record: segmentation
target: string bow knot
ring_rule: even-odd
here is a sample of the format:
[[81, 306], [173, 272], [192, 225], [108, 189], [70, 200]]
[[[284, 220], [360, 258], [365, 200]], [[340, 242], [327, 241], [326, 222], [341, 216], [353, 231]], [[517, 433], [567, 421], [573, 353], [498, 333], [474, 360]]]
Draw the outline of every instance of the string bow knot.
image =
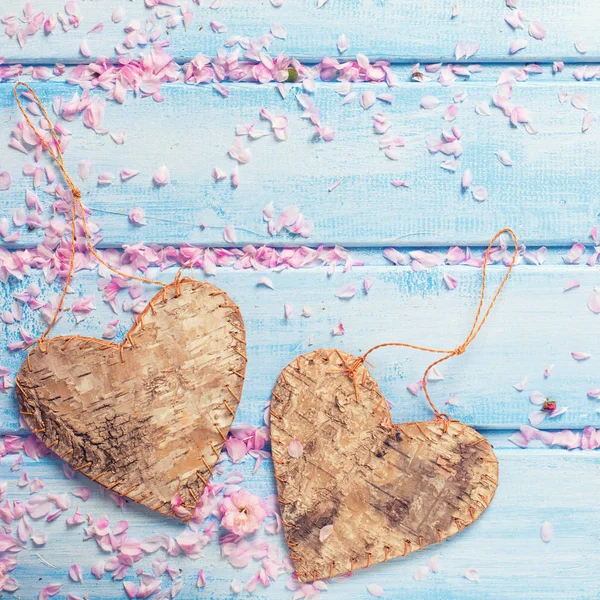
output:
[[[516, 263], [519, 252], [519, 245], [517, 237], [513, 230], [509, 228], [503, 228], [493, 236], [484, 255], [484, 259], [482, 267], [482, 281], [478, 307], [470, 330], [463, 343], [453, 349], [438, 349], [406, 343], [392, 342], [376, 345], [355, 360], [353, 364], [344, 371], [353, 382], [356, 392], [357, 388], [356, 379], [358, 369], [365, 363], [368, 355], [378, 349], [385, 347], [403, 347], [432, 353], [443, 354], [444, 356], [430, 364], [425, 371], [421, 382], [425, 396], [437, 419], [449, 417], [437, 409], [432, 401], [427, 388], [428, 373], [439, 364], [454, 356], [463, 355], [480, 332], [510, 275]], [[485, 298], [488, 262], [494, 243], [505, 233], [511, 235], [514, 245], [514, 249], [510, 263], [504, 276], [486, 310], [482, 314]]]

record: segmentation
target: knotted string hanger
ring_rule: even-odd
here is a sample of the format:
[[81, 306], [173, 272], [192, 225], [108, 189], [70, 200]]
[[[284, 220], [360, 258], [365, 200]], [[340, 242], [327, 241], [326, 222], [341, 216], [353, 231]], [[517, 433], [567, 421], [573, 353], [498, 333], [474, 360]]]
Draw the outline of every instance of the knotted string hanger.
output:
[[[425, 370], [422, 381], [423, 391], [430, 406], [437, 418], [447, 418], [447, 416], [439, 411], [432, 401], [427, 388], [427, 378], [429, 373], [434, 367], [456, 355], [463, 354], [480, 332], [509, 277], [515, 265], [519, 249], [517, 236], [511, 228], [503, 228], [493, 236], [484, 255], [480, 296], [477, 311], [470, 330], [463, 343], [453, 349], [436, 349], [407, 343], [393, 342], [379, 344], [371, 348], [354, 362], [347, 372], [350, 378], [354, 380], [358, 368], [365, 363], [367, 357], [376, 350], [385, 347], [404, 347], [432, 353], [443, 354], [444, 356], [430, 364]], [[504, 276], [484, 313], [483, 309], [485, 300], [487, 273], [487, 267], [490, 253], [495, 242], [505, 233], [511, 235], [514, 245], [514, 249], [510, 263]]]
[[[122, 277], [135, 280], [143, 283], [160, 285], [164, 287], [168, 284], [159, 281], [137, 276], [123, 272], [111, 266], [97, 253], [89, 232], [84, 206], [81, 200], [81, 192], [75, 184], [66, 169], [60, 141], [50, 118], [42, 102], [34, 91], [28, 84], [18, 81], [14, 87], [13, 93], [20, 112], [37, 138], [53, 159], [61, 171], [73, 197], [73, 202], [71, 212], [71, 237], [70, 241], [71, 253], [68, 271], [59, 302], [47, 328], [37, 342], [43, 343], [55, 324], [62, 309], [68, 290], [69, 284], [73, 276], [75, 265], [76, 219], [79, 213], [88, 248], [96, 260], [112, 272]], [[19, 97], [19, 87], [25, 88], [40, 109], [46, 122], [55, 145], [55, 151], [52, 146], [52, 142], [48, 142], [43, 134], [35, 127], [23, 106]]]

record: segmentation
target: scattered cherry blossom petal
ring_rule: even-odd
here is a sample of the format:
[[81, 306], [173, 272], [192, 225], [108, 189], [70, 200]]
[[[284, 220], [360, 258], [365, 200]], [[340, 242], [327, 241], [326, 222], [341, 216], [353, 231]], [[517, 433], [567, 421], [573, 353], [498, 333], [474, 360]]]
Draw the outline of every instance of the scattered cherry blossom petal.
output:
[[571, 100], [572, 106], [580, 110], [588, 110], [588, 101], [586, 95], [581, 92], [577, 92], [572, 95]]
[[153, 176], [153, 180], [156, 186], [163, 186], [169, 183], [170, 178], [168, 169], [166, 165], [162, 165], [162, 166], [158, 168], [155, 172]]
[[4, 191], [9, 189], [11, 185], [12, 181], [11, 177], [9, 173], [5, 171], [1, 172], [0, 173], [0, 191]]
[[338, 50], [341, 54], [345, 52], [349, 49], [349, 42], [347, 37], [343, 32], [338, 38], [337, 42], [337, 46]]
[[592, 312], [596, 314], [600, 314], [600, 287], [594, 287], [592, 292], [588, 299], [587, 306]]
[[527, 40], [523, 39], [516, 39], [511, 42], [509, 49], [509, 54], [514, 54], [522, 50], [528, 46], [528, 44]]
[[495, 153], [499, 161], [505, 166], [512, 166], [513, 162], [507, 150], [501, 150]]
[[383, 597], [385, 592], [383, 588], [378, 584], [374, 583], [366, 585], [366, 588], [370, 595], [376, 597]]
[[332, 335], [335, 336], [343, 336], [345, 333], [345, 329], [341, 321], [333, 327], [332, 331]]
[[256, 285], [262, 285], [271, 289], [274, 289], [273, 283], [271, 279], [270, 278], [265, 276], [261, 276], [258, 281]]
[[303, 446], [299, 440], [293, 439], [289, 444], [287, 450], [289, 456], [296, 459], [301, 457], [303, 453]]
[[553, 540], [553, 527], [551, 523], [546, 520], [542, 525], [540, 531], [540, 536], [543, 542], [548, 543]]
[[333, 524], [329, 524], [324, 526], [320, 529], [319, 536], [320, 542], [323, 543], [333, 532]]
[[568, 291], [575, 288], [578, 288], [581, 284], [579, 280], [572, 280], [564, 286], [563, 291], [563, 292]]
[[467, 580], [475, 582], [479, 582], [480, 580], [479, 574], [477, 570], [474, 568], [469, 568], [464, 571], [464, 576]]
[[430, 110], [435, 108], [440, 104], [440, 100], [437, 98], [433, 96], [427, 95], [429, 96], [424, 96], [421, 100], [421, 107], [427, 110]]
[[571, 354], [572, 358], [578, 361], [583, 361], [588, 359], [591, 358], [591, 354], [577, 351], [572, 351]]
[[482, 186], [478, 186], [473, 188], [471, 193], [472, 193], [473, 198], [477, 201], [482, 202], [488, 199], [488, 193], [486, 188]]
[[546, 36], [547, 32], [545, 27], [540, 22], [536, 21], [532, 21], [529, 25], [529, 35], [534, 38], [538, 40], [543, 40]]
[[339, 289], [336, 293], [336, 297], [343, 299], [349, 299], [355, 296], [357, 292], [357, 287], [351, 284]]

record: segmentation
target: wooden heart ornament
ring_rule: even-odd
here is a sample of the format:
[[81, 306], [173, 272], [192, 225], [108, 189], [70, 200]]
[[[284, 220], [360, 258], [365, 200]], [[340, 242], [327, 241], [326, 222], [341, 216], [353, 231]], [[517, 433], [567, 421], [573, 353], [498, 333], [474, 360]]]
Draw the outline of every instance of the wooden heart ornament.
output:
[[[152, 509], [184, 521], [188, 520], [212, 472], [240, 401], [246, 365], [244, 324], [238, 307], [223, 291], [208, 283], [182, 278], [163, 288], [138, 317], [122, 344], [77, 336], [61, 336], [42, 341], [31, 349], [16, 379], [17, 395], [24, 420], [44, 443], [75, 469], [103, 486]], [[180, 502], [170, 503], [175, 494], [180, 494]]]
[[319, 350], [300, 356], [283, 370], [274, 388], [271, 404], [271, 425], [274, 467], [286, 538], [298, 578], [301, 582], [330, 577], [406, 555], [454, 535], [475, 521], [490, 504], [498, 484], [498, 462], [490, 445], [478, 432], [460, 422], [443, 417], [432, 421], [392, 424], [389, 408], [375, 381], [362, 363], [351, 379], [347, 369], [356, 362], [355, 356], [335, 350]]

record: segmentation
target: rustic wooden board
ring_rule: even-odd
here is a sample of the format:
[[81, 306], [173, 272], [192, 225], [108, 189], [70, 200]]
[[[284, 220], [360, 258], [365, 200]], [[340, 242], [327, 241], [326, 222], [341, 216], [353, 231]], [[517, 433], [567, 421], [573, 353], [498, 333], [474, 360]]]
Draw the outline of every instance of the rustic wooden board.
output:
[[[228, 37], [237, 35], [259, 38], [268, 33], [275, 22], [287, 28], [287, 40], [276, 39], [271, 48], [273, 55], [282, 52], [307, 62], [319, 61], [325, 56], [339, 57], [336, 42], [340, 34], [345, 33], [351, 45], [343, 57], [360, 53], [397, 62], [428, 62], [453, 61], [456, 42], [478, 42], [481, 46], [473, 59], [478, 61], [533, 62], [559, 60], [600, 60], [600, 44], [595, 33], [600, 21], [595, 0], [556, 0], [550, 3], [543, 0], [529, 0], [523, 7], [527, 22], [538, 21], [545, 25], [548, 34], [542, 42], [529, 37], [526, 30], [512, 30], [503, 19], [509, 11], [501, 0], [459, 0], [459, 17], [452, 18], [452, 1], [414, 0], [329, 0], [321, 9], [317, 8], [317, 0], [286, 0], [280, 8], [274, 8], [268, 0], [226, 0], [219, 10], [210, 10], [210, 0], [201, 0], [200, 7], [191, 2], [189, 10], [196, 16], [186, 32], [181, 25], [163, 38], [170, 42], [170, 52], [183, 62], [200, 51], [213, 56]], [[0, 49], [6, 60], [31, 63], [84, 61], [78, 47], [88, 31], [98, 22], [105, 24], [102, 33], [87, 36], [92, 56], [114, 56], [114, 45], [122, 42], [125, 36], [123, 29], [134, 18], [143, 23], [155, 11], [147, 10], [141, 2], [135, 4], [121, 0], [106, 0], [102, 2], [85, 2], [81, 1], [81, 13], [85, 19], [80, 28], [64, 34], [58, 26], [53, 35], [46, 37], [42, 34], [31, 37], [22, 50], [16, 41], [0, 36]], [[36, 0], [34, 8], [48, 12], [64, 11], [64, 0]], [[12, 12], [20, 14], [24, 5], [17, 0], [5, 0], [0, 15]], [[528, 39], [528, 47], [515, 55], [509, 55], [510, 42], [518, 38]], [[121, 23], [113, 24], [110, 17], [115, 7], [124, 7], [125, 15]], [[209, 28], [213, 20], [227, 25], [227, 34], [216, 34]], [[581, 55], [573, 45], [580, 39], [590, 47], [585, 55]], [[158, 23], [164, 30], [164, 19]]]
[[[141, 313], [121, 344], [88, 337], [70, 336], [51, 337], [30, 349], [15, 381], [22, 418], [42, 441], [76, 470], [110, 490], [161, 513], [187, 522], [210, 478], [234, 417], [242, 390], [246, 365], [244, 324], [238, 308], [223, 291], [206, 282], [178, 279], [158, 292]], [[177, 493], [183, 506], [176, 512], [170, 502]]]
[[[380, 102], [366, 112], [357, 102], [344, 106], [334, 84], [318, 84], [315, 99], [323, 123], [338, 131], [332, 143], [312, 142], [313, 128], [302, 118], [295, 87], [284, 101], [272, 85], [232, 84], [230, 98], [224, 99], [210, 86], [164, 85], [164, 103], [129, 97], [124, 106], [108, 102], [104, 122], [109, 131], [127, 131], [127, 141], [122, 147], [82, 126], [80, 120], [64, 124], [74, 133], [66, 155], [67, 167], [76, 175], [79, 160], [88, 159], [94, 164], [91, 177], [81, 184], [83, 199], [103, 225], [104, 246], [142, 241], [178, 245], [185, 242], [224, 245], [223, 228], [232, 223], [237, 229], [237, 243], [289, 245], [335, 243], [349, 246], [486, 244], [493, 233], [504, 226], [513, 226], [526, 244], [563, 244], [589, 240], [588, 231], [599, 222], [600, 200], [590, 190], [589, 173], [600, 169], [600, 156], [593, 150], [600, 145], [600, 126], [581, 134], [583, 112], [558, 101], [559, 90], [584, 92], [592, 109], [600, 106], [600, 89], [592, 82], [576, 83], [568, 73], [533, 84], [516, 84], [514, 92], [515, 103], [528, 107], [540, 132], [533, 136], [512, 127], [500, 109], [492, 108], [490, 117], [476, 115], [474, 103], [491, 100], [499, 70], [444, 89], [434, 82], [426, 85], [405, 82], [390, 91], [385, 85], [356, 84], [358, 93], [368, 89], [392, 93], [395, 102], [390, 106]], [[240, 186], [234, 191], [228, 181], [214, 182], [211, 173], [217, 165], [229, 173], [236, 163], [226, 155], [233, 140], [236, 125], [254, 123], [258, 129], [268, 129], [268, 123], [258, 117], [262, 107], [290, 117], [288, 142], [276, 142], [272, 136], [246, 143], [253, 153], [250, 163], [239, 166]], [[270, 237], [261, 210], [271, 200], [277, 211], [296, 203], [305, 217], [315, 224], [309, 239], [284, 233]], [[2, 167], [14, 178], [11, 189], [0, 194], [5, 211], [24, 206], [25, 190], [31, 188], [31, 178], [19, 175], [28, 159], [14, 149], [3, 151]], [[446, 156], [429, 154], [425, 140], [439, 137], [452, 123], [462, 130], [463, 154], [456, 174], [439, 167]], [[378, 146], [380, 136], [373, 134], [373, 114], [384, 111], [392, 121], [391, 135], [405, 138], [399, 161], [388, 160]], [[0, 83], [0, 119], [7, 137], [18, 116], [10, 83]], [[463, 168], [471, 168], [475, 184], [487, 187], [489, 200], [477, 203], [459, 184]], [[56, 95], [71, 98], [76, 87], [50, 82], [33, 85], [48, 106]], [[440, 115], [459, 89], [468, 93], [455, 122], [448, 124]], [[152, 185], [153, 172], [166, 162], [173, 183], [159, 188]], [[144, 207], [148, 224], [143, 229], [129, 223], [126, 215], [135, 206]], [[442, 103], [432, 112], [419, 108], [424, 95], [436, 95]], [[112, 172], [118, 180], [110, 186], [97, 186], [96, 179], [99, 172]], [[138, 169], [141, 174], [124, 184], [117, 177], [122, 168]], [[39, 239], [39, 231], [22, 233], [19, 245], [32, 245]], [[515, 164], [511, 167], [502, 166], [495, 154], [507, 149]], [[390, 182], [397, 179], [409, 181], [411, 188], [395, 188]], [[42, 204], [49, 207], [49, 198], [40, 192]], [[330, 193], [327, 189], [340, 180], [341, 184]], [[198, 118], [205, 110], [211, 119]], [[159, 129], [161, 144], [155, 144]], [[366, 200], [377, 198], [377, 206]]]
[[[261, 273], [219, 268], [214, 283], [227, 292], [240, 307], [248, 337], [248, 370], [237, 422], [258, 422], [280, 370], [299, 354], [321, 347], [335, 347], [354, 354], [364, 353], [371, 345], [392, 340], [404, 340], [434, 347], [454, 347], [460, 344], [470, 328], [480, 289], [480, 271], [471, 267], [445, 267], [414, 274], [408, 267], [364, 266], [328, 277], [324, 268], [268, 273], [274, 285], [273, 290], [257, 285]], [[518, 428], [537, 407], [528, 402], [531, 391], [540, 390], [570, 410], [555, 420], [546, 420], [544, 428], [600, 426], [598, 403], [587, 397], [587, 392], [600, 387], [596, 353], [598, 318], [585, 304], [598, 280], [598, 271], [582, 265], [521, 266], [516, 268], [500, 300], [478, 338], [464, 355], [453, 358], [439, 368], [445, 380], [431, 382], [430, 391], [438, 408], [475, 427]], [[393, 403], [395, 421], [428, 420], [432, 414], [422, 394], [417, 399], [407, 391], [407, 384], [419, 381], [432, 356], [408, 350], [385, 349], [370, 356], [374, 374], [385, 396]], [[100, 335], [108, 322], [118, 317], [121, 337], [130, 327], [130, 313], [114, 314], [101, 299], [95, 273], [80, 271], [74, 284], [74, 295], [95, 295], [97, 309], [76, 327], [68, 313], [57, 325], [56, 334]], [[15, 396], [0, 394], [0, 418], [5, 431], [19, 427]], [[353, 284], [360, 288], [365, 277], [375, 280], [367, 296], [361, 291], [351, 300], [341, 300], [334, 295], [345, 285]], [[24, 353], [9, 353], [0, 347], [0, 364], [16, 373], [24, 358]], [[37, 311], [24, 310], [23, 327], [36, 336], [43, 332]], [[29, 282], [0, 287], [0, 309], [10, 308], [12, 291], [23, 291]], [[7, 342], [21, 340], [17, 325], [1, 324], [0, 331]], [[500, 282], [504, 268], [490, 268], [489, 289]], [[449, 292], [444, 282], [443, 274], [451, 274], [459, 280], [459, 288]], [[343, 337], [332, 337], [332, 328], [341, 321], [347, 331]], [[592, 359], [576, 362], [570, 351], [590, 352]], [[563, 293], [563, 286], [575, 279], [582, 283], [579, 288]], [[525, 392], [519, 392], [512, 387], [526, 376], [528, 380]], [[292, 318], [284, 319], [284, 303], [293, 304]], [[314, 310], [310, 319], [300, 316], [305, 303]], [[554, 363], [555, 367], [550, 377], [544, 379], [543, 370]], [[458, 396], [458, 407], [444, 404], [454, 395]], [[160, 276], [166, 281], [173, 280], [173, 268]], [[126, 299], [127, 291], [122, 291], [118, 298]]]
[[[322, 598], [370, 600], [367, 584], [380, 583], [387, 599], [420, 598], [454, 600], [531, 600], [596, 599], [598, 590], [600, 556], [595, 524], [599, 519], [600, 453], [515, 447], [506, 439], [534, 408], [527, 395], [537, 388], [570, 410], [544, 428], [600, 426], [597, 403], [585, 394], [600, 387], [596, 365], [597, 319], [585, 306], [593, 286], [599, 285], [597, 268], [562, 265], [561, 257], [573, 241], [590, 242], [588, 233], [600, 214], [594, 174], [598, 169], [598, 121], [582, 135], [583, 112], [557, 101], [559, 90], [584, 92], [594, 115], [600, 105], [595, 81], [577, 83], [572, 76], [579, 63], [600, 62], [599, 13], [596, 0], [521, 0], [527, 19], [544, 23], [549, 33], [541, 43], [503, 22], [507, 9], [501, 0], [459, 0], [460, 15], [451, 20], [452, 1], [330, 0], [319, 10], [315, 0], [286, 0], [278, 10], [267, 0], [225, 0], [221, 9], [213, 10], [202, 0], [187, 31], [180, 26], [169, 33], [169, 51], [180, 63], [201, 51], [213, 56], [230, 35], [263, 36], [275, 22], [287, 28], [287, 41], [275, 39], [270, 53], [285, 52], [310, 64], [328, 56], [354, 58], [357, 53], [392, 59], [401, 84], [398, 89], [360, 84], [354, 89], [393, 93], [392, 107], [379, 102], [366, 112], [356, 102], [343, 107], [333, 85], [317, 83], [315, 99], [324, 123], [338, 131], [332, 144], [311, 143], [312, 128], [301, 118], [293, 90], [284, 102], [272, 86], [233, 85], [227, 101], [209, 87], [163, 86], [164, 104], [128, 99], [124, 108], [108, 102], [105, 121], [109, 129], [128, 132], [124, 147], [75, 123], [67, 124], [74, 134], [66, 160], [71, 170], [82, 157], [94, 161], [93, 175], [83, 187], [89, 207], [123, 214], [95, 213], [104, 225], [105, 247], [139, 242], [223, 244], [222, 227], [231, 223], [237, 226], [238, 243], [289, 245], [326, 242], [356, 246], [352, 253], [368, 265], [327, 279], [324, 270], [270, 274], [276, 290], [255, 287], [260, 274], [219, 269], [216, 280], [240, 305], [248, 325], [248, 380], [235, 423], [262, 424], [263, 411], [279, 371], [300, 353], [331, 345], [355, 354], [393, 337], [454, 346], [468, 330], [479, 282], [477, 270], [449, 267], [418, 274], [390, 266], [380, 253], [383, 245], [406, 245], [409, 249], [464, 243], [483, 245], [498, 227], [511, 224], [528, 245], [553, 245], [544, 267], [519, 267], [485, 330], [466, 354], [445, 364], [444, 379], [430, 385], [437, 406], [477, 428], [493, 444], [500, 463], [500, 485], [492, 505], [472, 527], [443, 543], [355, 574], [348, 582], [331, 584]], [[122, 583], [106, 576], [99, 582], [88, 572], [94, 561], [107, 556], [76, 527], [66, 527], [63, 519], [33, 525], [50, 536], [46, 546], [21, 552], [15, 574], [22, 586], [15, 597], [36, 597], [44, 584], [63, 582], [62, 593], [110, 599], [124, 597]], [[92, 54], [111, 56], [129, 20], [153, 14], [140, 2], [79, 0], [84, 21], [80, 29], [32, 37], [23, 49], [0, 33], [0, 57], [25, 64], [81, 63], [80, 42], [96, 23], [103, 22], [103, 33], [87, 35]], [[411, 397], [405, 386], [419, 379], [429, 358], [406, 352], [384, 351], [373, 356], [374, 372], [397, 422], [430, 418], [424, 399]], [[232, 168], [226, 156], [236, 124], [257, 121], [261, 107], [290, 116], [290, 140], [282, 145], [266, 137], [252, 144], [253, 160], [240, 168], [241, 186], [235, 193], [209, 179], [212, 167]], [[231, 579], [248, 580], [261, 566], [256, 560], [246, 569], [231, 569], [214, 540], [199, 561], [163, 555], [174, 569], [183, 570], [183, 588], [177, 598], [231, 598]], [[463, 131], [464, 153], [460, 160], [490, 192], [490, 200], [480, 205], [459, 190], [459, 177], [439, 169], [442, 156], [428, 156], [423, 142], [449, 127], [440, 114], [461, 89], [468, 95], [454, 124]], [[489, 100], [504, 67], [542, 60], [545, 74], [514, 85], [514, 100], [529, 109], [541, 132], [533, 137], [512, 128], [497, 108], [487, 118], [474, 114], [474, 102]], [[186, 527], [130, 502], [121, 509], [94, 484], [89, 502], [71, 501], [85, 513], [130, 521], [133, 540], [164, 532], [177, 537]], [[457, 41], [481, 43], [471, 62], [484, 63], [483, 71], [450, 87], [410, 84], [410, 64], [451, 61]], [[268, 236], [260, 210], [272, 198], [278, 209], [295, 203], [316, 226], [309, 240]], [[66, 480], [59, 459], [43, 458], [37, 463], [25, 458], [23, 469], [44, 482], [47, 492], [70, 492], [89, 481], [81, 476]], [[0, 168], [12, 174], [12, 189], [0, 194], [3, 218], [22, 205], [29, 180], [20, 175], [26, 157], [3, 147]], [[246, 474], [244, 485], [263, 498], [276, 492], [272, 463], [267, 459], [253, 476], [254, 461], [248, 458], [238, 466], [225, 461], [220, 483], [234, 470]], [[372, 112], [390, 113], [394, 133], [407, 141], [399, 162], [385, 160], [372, 133]], [[76, 328], [68, 314], [56, 332], [99, 335], [113, 315], [97, 296], [98, 309]], [[9, 81], [0, 83], [0, 127], [6, 144], [16, 116]], [[118, 171], [124, 167], [139, 169], [142, 175], [126, 184], [97, 189], [94, 180], [100, 170]], [[4, 433], [19, 431], [17, 403], [13, 393], [0, 396], [0, 426]], [[7, 482], [6, 499], [28, 499], [28, 488], [17, 487], [11, 457], [2, 457], [0, 482]], [[360, 286], [365, 275], [376, 279], [368, 297], [360, 293], [348, 302], [337, 299], [334, 292], [348, 283]], [[266, 600], [292, 597], [282, 576], [267, 589], [259, 587], [253, 598]], [[167, 158], [173, 182], [160, 190], [151, 187], [151, 175]], [[80, 273], [72, 288], [77, 295], [96, 293], [96, 274]], [[69, 99], [75, 87], [35, 82], [46, 102], [59, 93]], [[11, 294], [42, 278], [38, 272], [27, 282], [0, 286], [2, 310], [11, 304]], [[128, 224], [126, 214], [132, 206], [144, 206], [149, 225], [140, 230]], [[438, 554], [441, 571], [417, 582], [412, 573]], [[16, 374], [24, 355], [0, 349], [0, 363]], [[555, 540], [545, 545], [539, 538], [540, 526], [546, 519], [554, 524]], [[38, 314], [27, 309], [22, 324], [30, 332], [41, 333]], [[421, 97], [430, 94], [440, 98], [440, 107], [427, 113], [418, 108]], [[74, 562], [83, 566], [84, 585], [71, 583], [66, 572]], [[64, 10], [65, 0], [35, 0], [36, 10]], [[21, 339], [16, 326], [0, 325], [3, 342]], [[528, 40], [528, 48], [510, 57], [507, 48], [516, 37]], [[351, 48], [341, 56], [334, 45], [341, 32], [347, 34]], [[508, 149], [516, 164], [504, 168], [493, 153]], [[451, 293], [442, 282], [444, 273], [459, 277], [460, 287]], [[199, 567], [207, 573], [207, 588], [199, 592], [194, 583]], [[117, 5], [125, 9], [125, 19], [116, 26], [108, 17]], [[24, 2], [7, 0], [0, 12], [22, 11]], [[286, 555], [283, 534], [264, 538]], [[576, 363], [569, 354], [574, 350], [591, 352], [592, 359]], [[550, 76], [551, 62], [566, 60], [565, 72]], [[480, 571], [479, 584], [464, 579], [467, 567]], [[212, 33], [210, 20], [224, 22], [228, 34]], [[23, 233], [20, 247], [36, 245], [36, 234]], [[331, 329], [341, 320], [347, 334], [332, 339]], [[149, 573], [157, 554], [135, 564]], [[563, 294], [563, 285], [578, 278], [582, 287]], [[299, 316], [304, 302], [315, 309], [310, 320]], [[119, 336], [130, 327], [129, 315], [120, 315]], [[411, 188], [391, 188], [390, 179], [408, 180]], [[527, 390], [519, 394], [512, 386], [528, 376]], [[282, 304], [293, 303], [293, 317], [285, 320]], [[586, 55], [576, 52], [575, 40], [590, 46]], [[215, 226], [203, 231], [182, 221]], [[549, 364], [557, 365], [547, 380], [542, 373]], [[458, 407], [443, 404], [457, 393]], [[342, 183], [331, 193], [325, 190], [341, 179]], [[139, 582], [133, 573], [125, 581]]]
[[[598, 503], [589, 501], [600, 494], [600, 457], [598, 453], [572, 452], [556, 449], [517, 449], [506, 441], [506, 432], [483, 432], [493, 445], [500, 462], [501, 483], [490, 507], [474, 525], [443, 543], [367, 570], [359, 570], [345, 583], [331, 583], [323, 596], [335, 600], [344, 600], [349, 597], [365, 600], [372, 598], [366, 590], [367, 584], [378, 583], [383, 587], [387, 598], [442, 598], [450, 600], [505, 600], [509, 598], [527, 598], [533, 600], [560, 600], [571, 597], [593, 599], [597, 591], [600, 553], [592, 525], [600, 519]], [[51, 523], [34, 522], [34, 529], [47, 532], [48, 541], [45, 546], [20, 554], [18, 567], [13, 573], [22, 586], [17, 595], [35, 597], [40, 589], [50, 582], [63, 582], [63, 591], [102, 599], [123, 598], [123, 586], [106, 575], [98, 582], [90, 573], [91, 564], [107, 557], [92, 540], [82, 541], [83, 531], [78, 527], [67, 528], [58, 520]], [[180, 523], [130, 503], [120, 510], [100, 487], [79, 476], [72, 480], [65, 479], [60, 459], [43, 458], [37, 463], [25, 457], [23, 468], [31, 478], [40, 477], [48, 490], [71, 493], [77, 486], [90, 485], [93, 494], [86, 503], [72, 496], [70, 515], [78, 505], [82, 514], [107, 515], [112, 523], [125, 518], [130, 524], [129, 537], [140, 540], [155, 534], [180, 535], [185, 529]], [[245, 583], [256, 571], [260, 564], [254, 561], [246, 569], [235, 569], [222, 559], [220, 545], [215, 539], [205, 549], [203, 558], [194, 562], [185, 557], [166, 557], [172, 568], [183, 569], [183, 588], [178, 598], [203, 598], [218, 600], [230, 597], [230, 582], [234, 578]], [[265, 460], [256, 475], [252, 475], [255, 461], [247, 457], [242, 464], [230, 465], [216, 481], [223, 482], [233, 470], [244, 472], [249, 490], [263, 497], [276, 493], [272, 462]], [[7, 496], [24, 501], [29, 497], [28, 489], [15, 486], [20, 473], [11, 471], [5, 458], [2, 462], [2, 480], [8, 481]], [[287, 578], [281, 577], [267, 589], [260, 587], [252, 597], [262, 600], [290, 598], [293, 593], [283, 587]], [[423, 581], [413, 580], [413, 571], [435, 556], [439, 556], [440, 570]], [[546, 519], [553, 523], [556, 537], [546, 545], [539, 538], [540, 526]], [[84, 585], [67, 580], [66, 570], [74, 562], [83, 568]], [[283, 535], [261, 537], [279, 549], [282, 556], [286, 551]], [[207, 587], [200, 592], [194, 585], [198, 568], [207, 572]], [[463, 575], [467, 568], [477, 568], [481, 578], [479, 583], [468, 582]], [[147, 555], [138, 564], [149, 573], [152, 561], [161, 554]], [[166, 575], [162, 588], [168, 589], [171, 579]], [[137, 577], [128, 574], [126, 581], [137, 582]]]
[[[336, 350], [321, 349], [299, 356], [284, 368], [274, 387], [271, 400], [270, 423], [275, 476], [286, 538], [298, 579], [303, 582], [333, 577], [401, 557], [452, 537], [473, 523], [489, 506], [498, 485], [498, 461], [488, 441], [474, 430], [460, 422], [442, 418], [422, 422], [393, 424], [385, 398], [367, 368], [362, 364], [349, 376], [348, 369], [354, 368], [357, 357]], [[327, 528], [331, 528], [326, 536], [321, 534]]]

